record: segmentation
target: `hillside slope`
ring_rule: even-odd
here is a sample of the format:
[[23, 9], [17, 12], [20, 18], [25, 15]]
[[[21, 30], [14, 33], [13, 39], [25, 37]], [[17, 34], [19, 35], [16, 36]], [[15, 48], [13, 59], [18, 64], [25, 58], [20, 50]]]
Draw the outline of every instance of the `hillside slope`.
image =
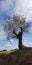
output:
[[24, 48], [26, 49], [19, 50], [15, 50], [8, 52], [10, 51], [6, 52], [8, 51], [3, 52], [0, 52], [0, 65], [32, 65], [32, 48]]

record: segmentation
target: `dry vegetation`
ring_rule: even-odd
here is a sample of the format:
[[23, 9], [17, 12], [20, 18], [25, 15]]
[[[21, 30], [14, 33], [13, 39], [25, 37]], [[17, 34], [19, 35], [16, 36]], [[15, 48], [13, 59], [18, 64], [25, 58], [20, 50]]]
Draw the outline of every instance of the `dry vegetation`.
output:
[[9, 51], [7, 52], [8, 51], [0, 52], [0, 65], [32, 65], [32, 48], [25, 48], [21, 50], [15, 50]]

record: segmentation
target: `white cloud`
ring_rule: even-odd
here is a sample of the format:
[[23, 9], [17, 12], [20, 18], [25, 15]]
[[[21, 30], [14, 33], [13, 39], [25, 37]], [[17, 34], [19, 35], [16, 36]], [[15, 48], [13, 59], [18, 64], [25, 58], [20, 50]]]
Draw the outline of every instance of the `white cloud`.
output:
[[[0, 50], [6, 49], [7, 50], [15, 49], [18, 48], [18, 43], [16, 39], [13, 40], [11, 38], [11, 42], [7, 42], [7, 43], [0, 46]], [[14, 42], [12, 43], [11, 45], [12, 40]], [[15, 40], [16, 41], [14, 41], [14, 40]]]
[[2, 1], [1, 4], [1, 9], [7, 10], [12, 3], [12, 0], [4, 0], [6, 1]]
[[27, 38], [23, 40], [23, 44], [28, 47], [32, 47], [32, 41], [28, 38]]
[[9, 47], [10, 46], [11, 47], [13, 45], [14, 41], [15, 40], [11, 39], [7, 42], [8, 43], [4, 45]]
[[31, 21], [32, 17], [32, 0], [18, 0], [17, 3], [16, 7], [15, 8], [15, 13], [17, 13], [25, 16], [27, 19], [28, 21], [30, 19]]
[[7, 38], [6, 37], [3, 30], [1, 31], [0, 32], [0, 40]]
[[[24, 15], [25, 18], [28, 18], [25, 20], [30, 20], [28, 19], [32, 20], [32, 0], [31, 0], [6, 0], [2, 1], [0, 5], [1, 7], [0, 8], [2, 12], [5, 11], [6, 11], [7, 15], [9, 12], [9, 16], [11, 12], [11, 8], [14, 9], [15, 9], [14, 12], [19, 14]], [[15, 5], [12, 3], [15, 1]]]
[[0, 26], [0, 40], [2, 40], [6, 38], [5, 33], [3, 30], [3, 26]]
[[11, 45], [9, 41], [8, 43], [3, 46], [11, 47]]
[[11, 11], [13, 14], [12, 9], [14, 11], [15, 4], [14, 6], [15, 3], [13, 3], [17, 1], [13, 0], [4, 0], [6, 1], [1, 1], [0, 7], [1, 6], [0, 8], [3, 13], [5, 10], [6, 14], [11, 15]]

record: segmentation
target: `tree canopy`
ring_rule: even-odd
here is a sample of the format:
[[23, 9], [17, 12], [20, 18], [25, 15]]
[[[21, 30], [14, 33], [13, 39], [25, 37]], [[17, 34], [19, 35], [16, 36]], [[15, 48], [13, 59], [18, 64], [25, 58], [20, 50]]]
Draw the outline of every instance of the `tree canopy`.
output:
[[7, 20], [4, 25], [4, 29], [6, 33], [7, 38], [9, 39], [16, 36], [13, 32], [14, 31], [18, 34], [20, 31], [21, 33], [21, 26], [22, 28], [23, 33], [28, 31], [30, 27], [29, 26], [29, 25], [26, 21], [24, 17], [18, 15], [14, 15], [12, 20], [10, 19]]

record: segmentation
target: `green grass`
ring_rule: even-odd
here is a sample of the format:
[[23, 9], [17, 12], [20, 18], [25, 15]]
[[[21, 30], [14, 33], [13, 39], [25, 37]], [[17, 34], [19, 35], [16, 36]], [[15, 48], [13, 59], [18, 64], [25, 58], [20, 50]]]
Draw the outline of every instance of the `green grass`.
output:
[[7, 51], [1, 52], [0, 53], [0, 65], [32, 65], [32, 48], [25, 48], [21, 50], [14, 49], [16, 50]]

